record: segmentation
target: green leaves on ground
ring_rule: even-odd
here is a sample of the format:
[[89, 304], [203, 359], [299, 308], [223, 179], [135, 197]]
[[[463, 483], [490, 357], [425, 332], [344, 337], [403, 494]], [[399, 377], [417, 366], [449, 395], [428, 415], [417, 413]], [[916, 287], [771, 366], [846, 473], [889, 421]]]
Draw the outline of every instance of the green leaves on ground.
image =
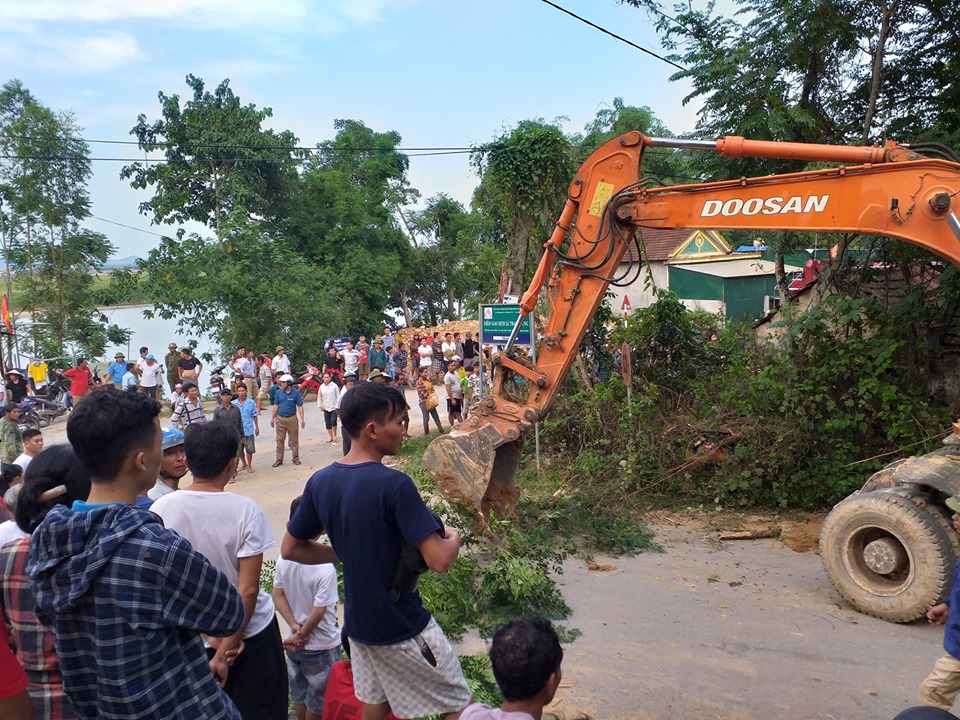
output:
[[[443, 574], [427, 573], [421, 579], [420, 591], [425, 604], [451, 638], [460, 638], [470, 627], [476, 627], [483, 636], [489, 636], [499, 624], [536, 612], [556, 622], [569, 618], [570, 611], [557, 586], [556, 579], [562, 572], [563, 561], [571, 554], [589, 555], [593, 550], [613, 554], [632, 554], [645, 549], [656, 549], [651, 534], [629, 515], [600, 507], [591, 507], [575, 492], [559, 492], [548, 480], [540, 480], [533, 469], [526, 469], [518, 479], [521, 495], [516, 515], [492, 518], [488, 531], [477, 530], [475, 509], [448, 505], [437, 499], [433, 506], [447, 524], [459, 529], [464, 540], [460, 555], [452, 568]], [[403, 470], [414, 478], [425, 497], [436, 491], [420, 460], [428, 440], [420, 439], [405, 444], [403, 455], [407, 459]], [[580, 632], [560, 626], [561, 638], [573, 639]]]

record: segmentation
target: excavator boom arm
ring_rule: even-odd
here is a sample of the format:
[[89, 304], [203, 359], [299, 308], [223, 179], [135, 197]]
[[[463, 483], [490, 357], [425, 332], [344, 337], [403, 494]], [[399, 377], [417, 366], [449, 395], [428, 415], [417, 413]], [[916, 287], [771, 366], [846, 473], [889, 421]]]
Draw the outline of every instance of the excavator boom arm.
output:
[[[615, 280], [625, 251], [639, 228], [742, 229], [872, 233], [898, 238], [930, 250], [960, 266], [960, 224], [956, 212], [960, 190], [960, 164], [927, 158], [893, 142], [881, 147], [852, 147], [752, 141], [733, 136], [712, 142], [650, 138], [634, 131], [606, 143], [585, 162], [570, 185], [568, 199], [527, 292], [521, 300], [521, 318], [533, 311], [544, 288], [549, 307], [536, 364], [510, 354], [511, 346], [494, 358], [498, 368], [494, 391], [465, 423], [432, 443], [424, 456], [425, 464], [446, 495], [474, 503], [484, 511], [510, 505], [516, 493], [513, 481], [525, 432], [548, 411], [610, 283]], [[728, 157], [753, 156], [839, 163], [859, 163], [806, 172], [701, 184], [648, 188], [641, 182], [640, 170], [644, 148], [659, 146], [712, 150]]]

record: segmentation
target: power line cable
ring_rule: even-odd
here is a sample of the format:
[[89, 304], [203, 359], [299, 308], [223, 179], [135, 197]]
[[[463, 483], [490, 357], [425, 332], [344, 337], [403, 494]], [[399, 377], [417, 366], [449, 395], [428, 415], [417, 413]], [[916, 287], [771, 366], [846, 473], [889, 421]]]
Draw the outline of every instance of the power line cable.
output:
[[158, 237], [165, 237], [164, 235], [132, 226], [122, 223], [105, 219], [95, 215], [90, 215], [87, 217], [103, 222], [122, 227]]
[[676, 68], [682, 71], [687, 69], [682, 66], [658, 54], [604, 28], [562, 7], [548, 0], [540, 0], [544, 3], [598, 30], [626, 44]]
[[[285, 152], [300, 151], [318, 154], [324, 153], [331, 154], [350, 152], [358, 153], [363, 152], [473, 152], [473, 147], [366, 147], [350, 148], [322, 147], [318, 145], [313, 147], [299, 146], [255, 145], [234, 144], [156, 142], [148, 144], [157, 148], [149, 152], [159, 151], [163, 148], [172, 147], [184, 147], [190, 149], [244, 150]], [[104, 140], [96, 139], [76, 138], [81, 141], [88, 144], [130, 145], [141, 147], [141, 143], [137, 141]], [[0, 135], [0, 138], [11, 140], [31, 140], [31, 135]]]
[[[157, 158], [90, 157], [89, 157], [84, 158], [92, 162], [119, 162], [130, 163], [163, 164], [190, 163], [205, 162], [212, 159], [225, 163], [260, 163], [285, 160], [296, 160], [292, 158], [266, 158], [262, 157], [216, 158], [187, 158], [179, 159]], [[47, 156], [11, 155], [0, 155], [0, 159], [11, 160], [23, 160], [51, 162], [67, 159], [71, 157], [62, 155]], [[426, 152], [407, 154], [408, 158], [414, 158], [451, 155], [465, 155], [473, 151], [441, 151], [439, 152]]]

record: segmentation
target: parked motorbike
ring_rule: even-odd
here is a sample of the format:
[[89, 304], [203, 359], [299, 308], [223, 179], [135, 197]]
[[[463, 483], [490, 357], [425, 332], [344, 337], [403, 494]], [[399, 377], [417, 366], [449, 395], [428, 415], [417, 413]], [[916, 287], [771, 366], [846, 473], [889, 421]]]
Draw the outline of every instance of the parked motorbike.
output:
[[62, 371], [57, 370], [55, 379], [35, 394], [34, 398], [36, 402], [35, 409], [40, 416], [48, 419], [48, 423], [56, 418], [68, 413], [72, 405], [72, 397], [69, 392], [70, 381], [62, 375]]
[[223, 388], [228, 386], [228, 382], [227, 375], [223, 372], [229, 365], [225, 363], [216, 367], [211, 371], [210, 380], [210, 386], [208, 392], [211, 396], [218, 397]]
[[19, 404], [20, 413], [17, 423], [23, 429], [40, 429], [50, 424], [51, 418], [39, 412], [38, 408], [39, 402], [34, 396], [29, 396]]
[[294, 384], [304, 397], [308, 393], [318, 393], [321, 383], [322, 373], [318, 368], [310, 364], [307, 364], [307, 369], [297, 374], [294, 380]]

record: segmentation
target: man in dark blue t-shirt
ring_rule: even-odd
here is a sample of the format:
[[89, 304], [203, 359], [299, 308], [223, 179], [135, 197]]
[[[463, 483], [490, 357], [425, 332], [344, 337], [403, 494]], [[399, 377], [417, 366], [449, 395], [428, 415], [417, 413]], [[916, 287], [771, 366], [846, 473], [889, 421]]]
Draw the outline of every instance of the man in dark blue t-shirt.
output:
[[[342, 561], [345, 586], [345, 633], [351, 640], [356, 695], [364, 704], [363, 720], [385, 718], [391, 709], [398, 717], [418, 717], [438, 713], [456, 715], [472, 698], [451, 645], [422, 603], [416, 585], [411, 559], [439, 573], [451, 568], [458, 554], [461, 539], [455, 529], [443, 526], [422, 500], [409, 476], [381, 464], [382, 457], [399, 453], [405, 431], [406, 404], [400, 390], [375, 383], [361, 383], [343, 397], [340, 409], [342, 428], [352, 439], [350, 451], [342, 460], [315, 473], [306, 484], [299, 509], [289, 524], [280, 551], [284, 558], [307, 564]], [[333, 548], [311, 540], [325, 530]]]

